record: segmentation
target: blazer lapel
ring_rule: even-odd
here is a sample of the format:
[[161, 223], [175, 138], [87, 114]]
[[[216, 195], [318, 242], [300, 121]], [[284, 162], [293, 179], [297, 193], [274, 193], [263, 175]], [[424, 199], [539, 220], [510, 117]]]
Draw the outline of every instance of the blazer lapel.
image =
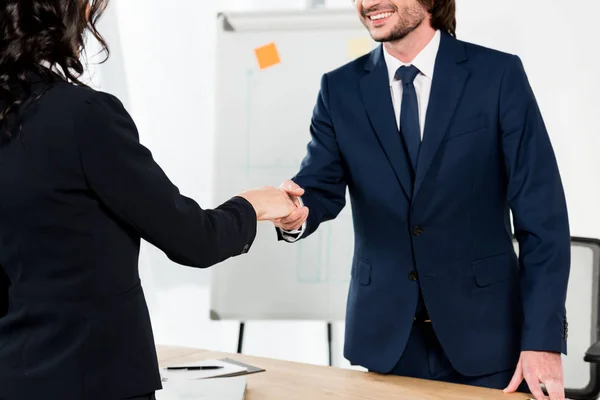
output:
[[431, 165], [451, 121], [463, 92], [464, 87], [469, 76], [469, 71], [459, 63], [467, 59], [464, 45], [448, 34], [442, 33], [439, 50], [436, 59], [434, 74], [427, 112], [424, 133], [419, 155], [415, 180], [413, 200], [415, 199], [418, 192]]
[[413, 189], [411, 173], [411, 167], [408, 161], [404, 147], [396, 122], [389, 84], [389, 79], [384, 58], [382, 53], [383, 49], [381, 46], [372, 51], [369, 60], [365, 63], [365, 68], [368, 72], [360, 81], [360, 88], [362, 97], [370, 122], [387, 157], [394, 170], [395, 174], [408, 198], [411, 198]]

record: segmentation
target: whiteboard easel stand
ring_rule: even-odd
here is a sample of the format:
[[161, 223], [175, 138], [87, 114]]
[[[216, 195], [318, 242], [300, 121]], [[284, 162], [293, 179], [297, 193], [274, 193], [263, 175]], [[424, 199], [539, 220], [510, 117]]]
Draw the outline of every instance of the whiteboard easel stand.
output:
[[[328, 352], [328, 360], [329, 366], [333, 366], [332, 346], [333, 328], [332, 323], [328, 321], [327, 326]], [[246, 322], [240, 322], [239, 325], [237, 352], [238, 354], [242, 354], [245, 323]]]

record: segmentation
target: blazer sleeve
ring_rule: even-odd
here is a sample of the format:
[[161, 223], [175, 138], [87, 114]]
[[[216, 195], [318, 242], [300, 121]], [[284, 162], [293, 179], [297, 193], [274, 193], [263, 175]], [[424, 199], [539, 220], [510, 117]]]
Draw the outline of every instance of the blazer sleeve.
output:
[[[301, 200], [309, 209], [309, 216], [299, 238], [306, 238], [312, 234], [322, 222], [334, 219], [344, 207], [346, 202], [346, 189], [345, 170], [341, 154], [338, 145], [329, 107], [328, 78], [326, 74], [322, 77], [316, 104], [314, 108], [310, 126], [311, 139], [307, 146], [307, 153], [302, 161], [300, 171], [291, 179], [306, 191]], [[286, 240], [279, 229], [278, 236], [279, 240]]]
[[236, 196], [212, 210], [204, 210], [192, 199], [182, 195], [154, 160], [150, 151], [139, 142], [139, 136], [135, 125], [119, 100], [112, 95], [101, 92], [95, 92], [86, 100], [77, 129], [77, 138], [82, 168], [89, 186], [99, 199], [114, 215], [137, 231], [141, 237], [163, 251], [173, 261], [184, 265], [202, 268], [207, 267], [248, 251], [256, 235], [257, 221], [254, 209], [248, 201]]
[[501, 87], [499, 110], [505, 166], [508, 179], [507, 197], [512, 210], [516, 238], [519, 244], [520, 277], [524, 317], [521, 344], [522, 350], [547, 351], [566, 354], [567, 322], [565, 305], [570, 268], [570, 230], [565, 196], [557, 163], [548, 133], [521, 61], [517, 56], [511, 56]]
[[8, 304], [9, 306], [8, 298], [9, 280], [3, 269], [0, 264], [0, 319], [7, 314], [8, 310]]

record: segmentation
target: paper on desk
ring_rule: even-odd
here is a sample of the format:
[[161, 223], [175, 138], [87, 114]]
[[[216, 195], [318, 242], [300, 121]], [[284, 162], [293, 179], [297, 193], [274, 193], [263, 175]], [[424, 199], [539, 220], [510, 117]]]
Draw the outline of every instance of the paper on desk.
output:
[[245, 395], [247, 382], [245, 376], [232, 377], [214, 379], [188, 380], [170, 380], [163, 383], [163, 389], [156, 392], [156, 400], [184, 400], [188, 399], [201, 400], [243, 400]]
[[187, 366], [221, 366], [224, 368], [208, 370], [169, 370], [164, 367], [161, 371], [161, 375], [164, 381], [162, 382], [174, 380], [193, 380], [210, 378], [228, 376], [233, 374], [237, 374], [241, 372], [246, 372], [248, 368], [219, 360], [201, 360], [203, 361], [185, 363], [169, 366], [178, 366], [182, 365]]

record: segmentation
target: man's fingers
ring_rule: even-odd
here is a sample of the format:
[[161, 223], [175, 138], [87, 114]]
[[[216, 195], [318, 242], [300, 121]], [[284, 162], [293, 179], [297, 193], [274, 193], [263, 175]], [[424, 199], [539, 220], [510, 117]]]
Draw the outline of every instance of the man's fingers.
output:
[[548, 379], [544, 381], [544, 384], [550, 400], [565, 400], [564, 388], [562, 383], [558, 380], [552, 379]]
[[291, 216], [290, 221], [287, 221], [283, 222], [287, 225], [294, 226], [297, 228], [292, 228], [296, 229], [301, 226], [304, 221], [305, 221], [307, 217], [309, 212], [307, 207], [303, 207], [293, 212]]
[[294, 196], [299, 197], [303, 195], [305, 190], [299, 187], [298, 188], [287, 190], [287, 192]]
[[298, 196], [293, 195], [287, 192], [286, 192], [288, 195], [290, 199], [296, 208], [301, 208], [301, 204]]
[[308, 213], [308, 207], [303, 207], [295, 210], [289, 215], [285, 217], [272, 221], [286, 230], [288, 226], [293, 225], [299, 222], [303, 222], [303, 220], [307, 217]]
[[504, 392], [509, 393], [517, 392], [516, 391], [524, 378], [520, 375], [522, 374], [517, 374], [515, 373], [507, 387], [504, 390]]
[[298, 185], [294, 182], [290, 180], [287, 180], [282, 183], [280, 187], [291, 195], [296, 196], [301, 196], [304, 194], [304, 190]]
[[564, 392], [560, 354], [544, 352], [523, 351], [519, 362], [522, 366], [522, 374], [528, 386], [530, 394], [537, 400], [546, 400], [547, 398], [541, 386], [543, 385], [546, 392], [549, 396], [551, 400], [564, 400]]
[[303, 224], [305, 220], [308, 215], [308, 210], [307, 206], [302, 208], [298, 209], [291, 213], [288, 217], [282, 218], [279, 224], [283, 229], [290, 230], [294, 230], [299, 228]]
[[507, 387], [504, 390], [504, 392], [511, 393], [516, 392], [523, 379], [522, 371], [521, 362], [519, 362], [511, 380]]
[[281, 219], [281, 223], [286, 224], [293, 224], [295, 223], [304, 217], [306, 207], [305, 207], [294, 210], [289, 216], [288, 216]]
[[547, 398], [544, 394], [540, 386], [540, 381], [535, 376], [533, 377], [525, 377], [527, 383], [530, 391], [533, 396], [534, 396], [535, 400], [547, 400]]

